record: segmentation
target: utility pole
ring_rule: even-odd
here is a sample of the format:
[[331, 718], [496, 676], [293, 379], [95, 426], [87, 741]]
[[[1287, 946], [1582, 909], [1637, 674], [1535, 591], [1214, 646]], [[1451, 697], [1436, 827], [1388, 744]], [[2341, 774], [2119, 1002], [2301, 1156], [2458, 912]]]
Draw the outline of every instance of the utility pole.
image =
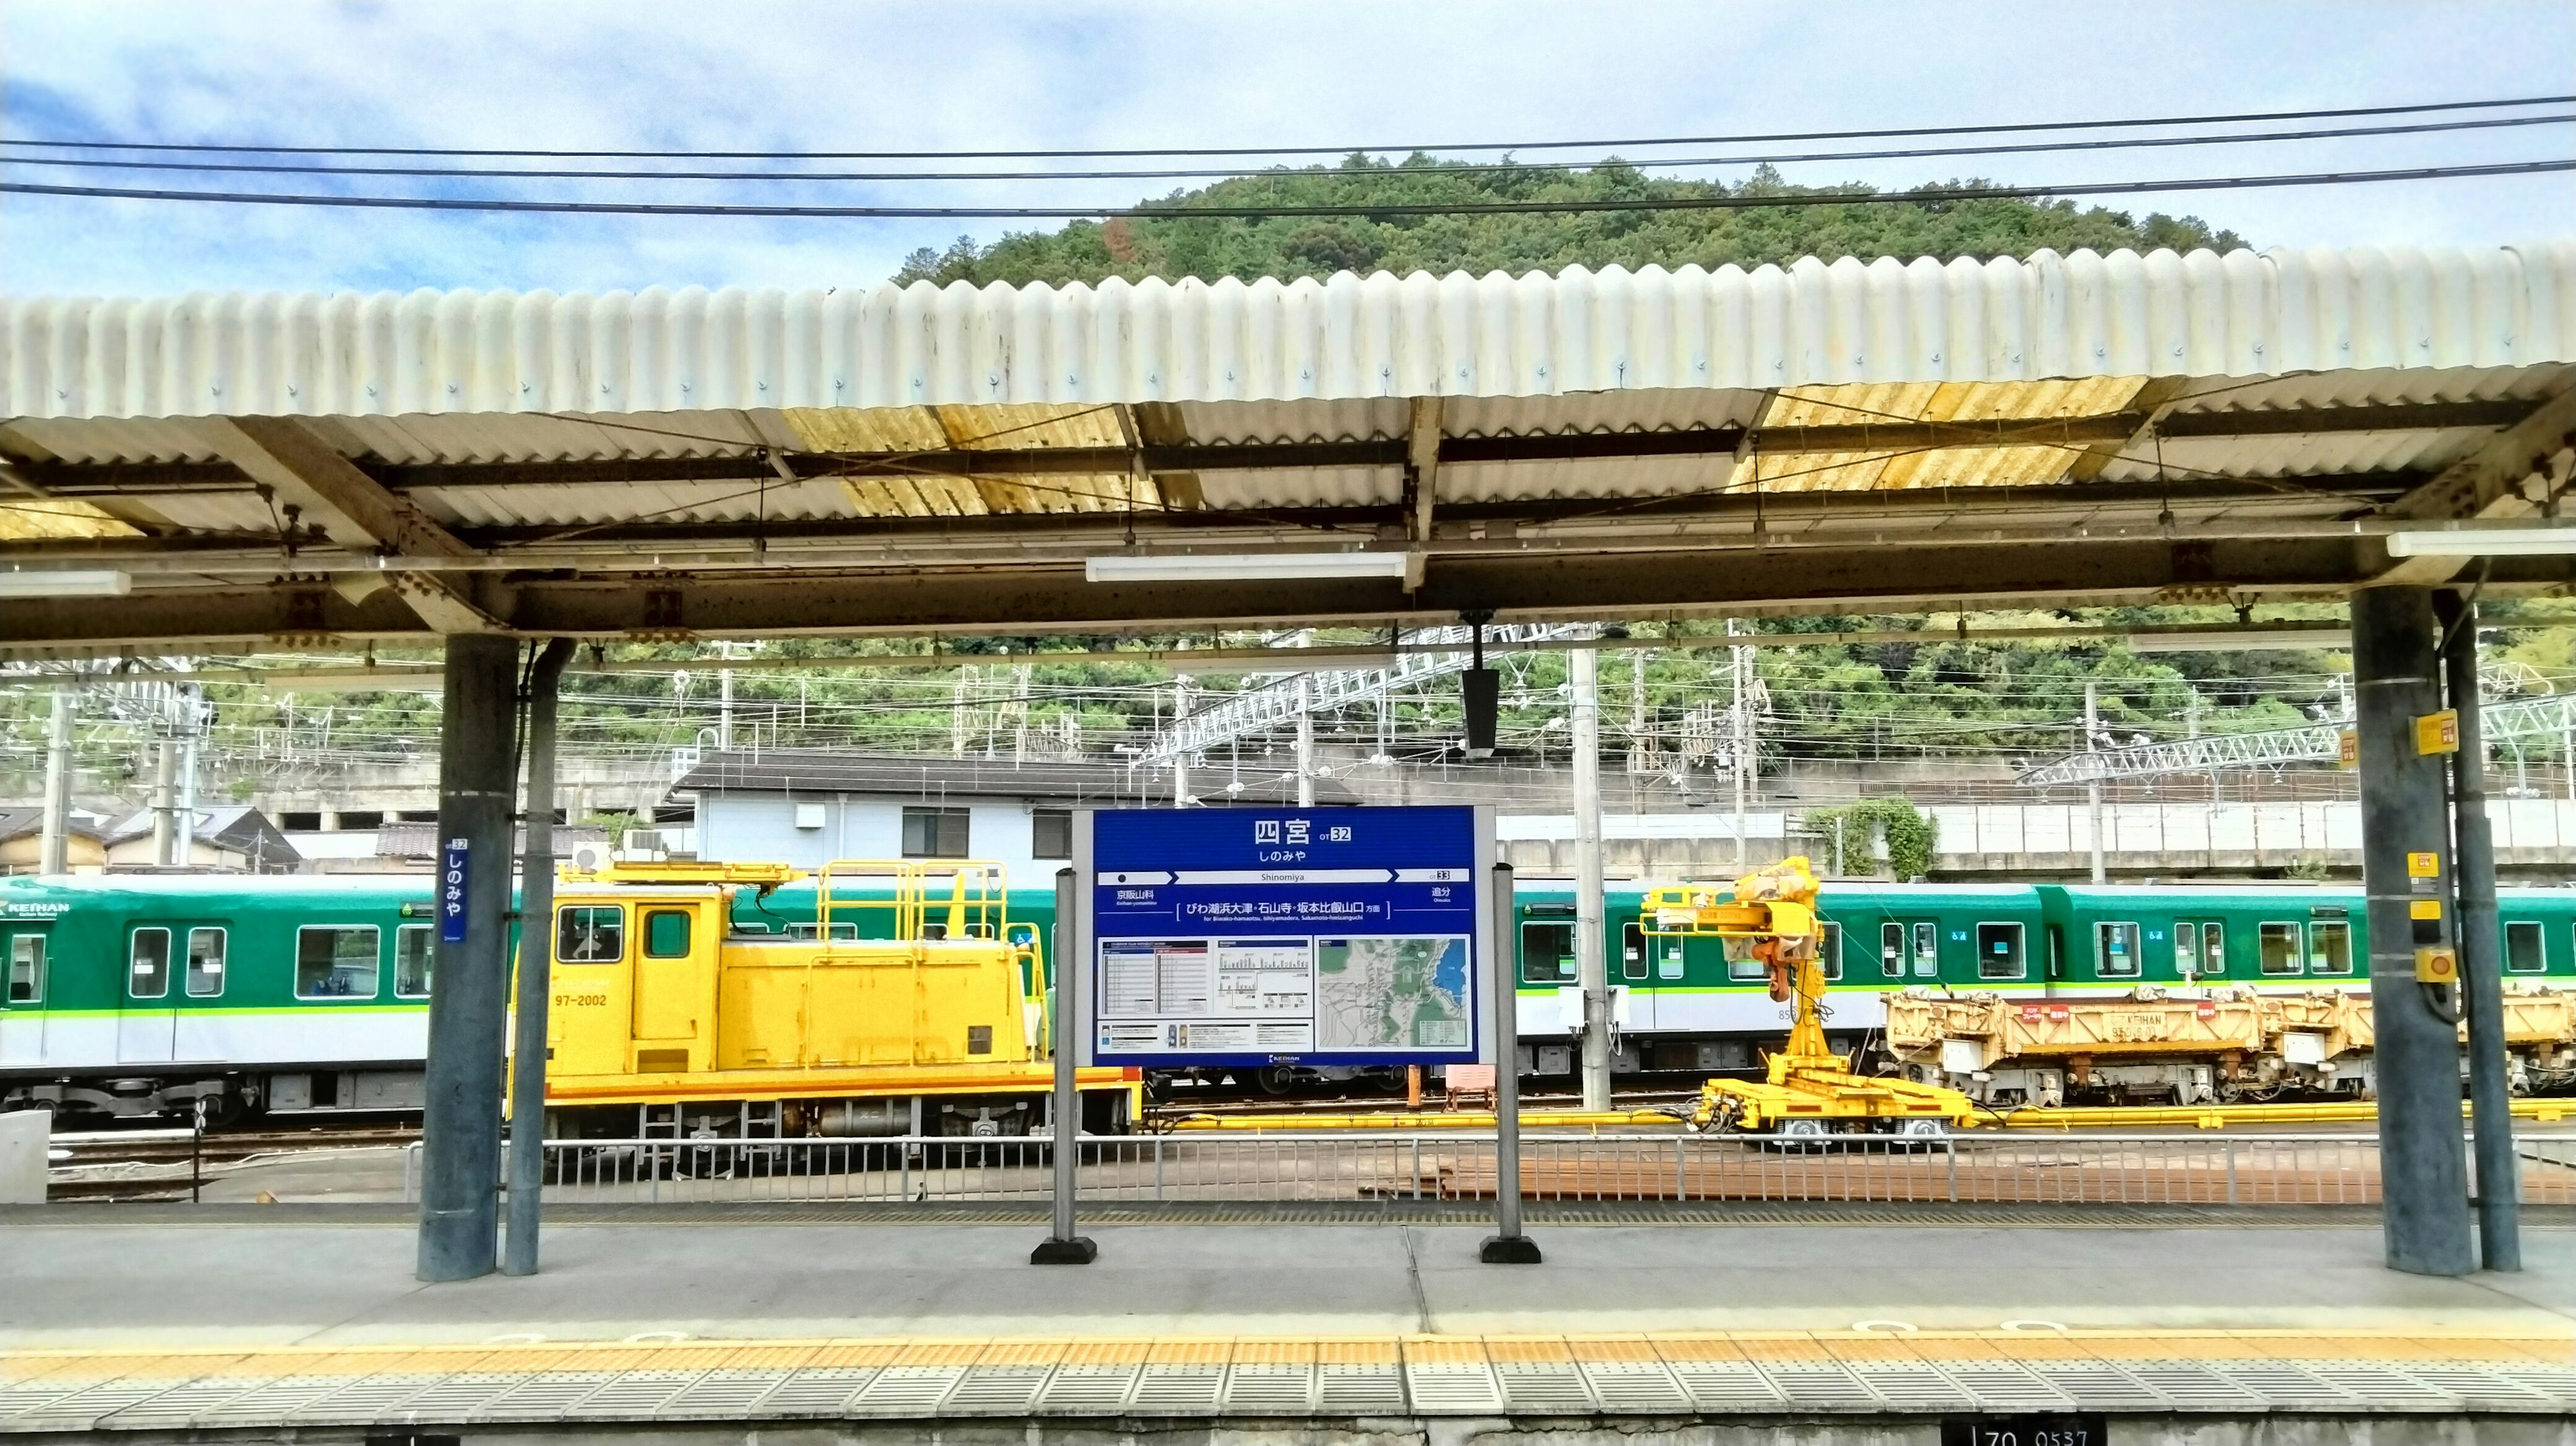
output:
[[[2097, 886], [2106, 883], [2106, 863], [2103, 832], [2103, 791], [2101, 779], [2096, 771], [2087, 783], [2091, 864], [2090, 881]], [[2098, 688], [2095, 682], [2088, 680], [2085, 689], [2084, 714], [2084, 751], [2089, 754], [2098, 751]]]
[[1312, 691], [1312, 675], [1300, 674], [1296, 687], [1297, 727], [1296, 743], [1297, 803], [1299, 807], [1311, 807], [1314, 803], [1314, 785]]
[[1599, 761], [1598, 652], [1588, 646], [1569, 651], [1577, 885], [1575, 943], [1583, 1011], [1581, 1085], [1585, 1111], [1607, 1111], [1611, 1100], [1610, 1009], [1604, 913]]
[[[1730, 649], [1733, 690], [1731, 754], [1733, 762], [1735, 861], [1740, 871], [1749, 868], [1748, 809], [1752, 764], [1753, 731], [1750, 708], [1751, 648], [1738, 645]], [[1737, 621], [1729, 618], [1726, 627], [1729, 637], [1738, 634]]]
[[[1175, 809], [1186, 808], [1188, 803], [1188, 757], [1186, 751], [1176, 751], [1173, 758], [1172, 773], [1173, 805]], [[1173, 717], [1174, 729], [1178, 729], [1189, 710], [1188, 679], [1184, 677], [1175, 679], [1175, 707]]]
[[182, 745], [182, 784], [177, 833], [177, 864], [193, 865], [198, 801], [199, 736], [202, 703], [194, 687], [184, 687], [175, 694], [185, 730]]
[[172, 863], [175, 846], [175, 802], [176, 740], [165, 733], [157, 742], [153, 799], [153, 854], [156, 865], [167, 866]]
[[[729, 668], [721, 668], [719, 672], [720, 692], [720, 708], [717, 743], [720, 752], [732, 749], [733, 701], [733, 674]], [[720, 644], [721, 656], [728, 660], [731, 656], [731, 644]]]
[[59, 689], [52, 695], [41, 838], [39, 873], [59, 874], [68, 873], [68, 826], [73, 779], [71, 737], [72, 697], [68, 689]]

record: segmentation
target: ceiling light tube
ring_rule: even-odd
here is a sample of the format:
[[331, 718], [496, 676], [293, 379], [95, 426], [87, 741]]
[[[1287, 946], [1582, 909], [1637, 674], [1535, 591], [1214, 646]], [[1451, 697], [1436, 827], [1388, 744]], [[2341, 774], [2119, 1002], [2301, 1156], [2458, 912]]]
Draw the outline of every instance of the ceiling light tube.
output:
[[2130, 652], [2139, 654], [2183, 652], [2273, 651], [2282, 650], [2333, 650], [2349, 647], [2349, 631], [2338, 625], [2330, 628], [2215, 628], [2204, 630], [2130, 634], [2124, 639]]
[[27, 599], [111, 597], [127, 595], [131, 589], [131, 576], [123, 571], [93, 570], [21, 569], [0, 572], [0, 597]]
[[1402, 552], [1350, 552], [1279, 552], [1240, 554], [1099, 555], [1085, 559], [1086, 580], [1095, 583], [1177, 582], [1251, 582], [1311, 580], [1404, 579], [1408, 560]]
[[2386, 549], [2391, 557], [2468, 557], [2576, 555], [2576, 526], [2525, 527], [2393, 532], [2385, 536]]

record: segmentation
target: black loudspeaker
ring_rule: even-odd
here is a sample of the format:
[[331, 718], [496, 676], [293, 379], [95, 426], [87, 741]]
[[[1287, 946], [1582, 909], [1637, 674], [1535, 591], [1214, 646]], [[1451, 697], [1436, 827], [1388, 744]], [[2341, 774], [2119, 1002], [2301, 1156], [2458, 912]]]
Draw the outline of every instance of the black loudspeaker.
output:
[[1465, 724], [1466, 756], [1473, 758], [1489, 757], [1494, 752], [1497, 732], [1500, 674], [1494, 670], [1479, 668], [1461, 673]]

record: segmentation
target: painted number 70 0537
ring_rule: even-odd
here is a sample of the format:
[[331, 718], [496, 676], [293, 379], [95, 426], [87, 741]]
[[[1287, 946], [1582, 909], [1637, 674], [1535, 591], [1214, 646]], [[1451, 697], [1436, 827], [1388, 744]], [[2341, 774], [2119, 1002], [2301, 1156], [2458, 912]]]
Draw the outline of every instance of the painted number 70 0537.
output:
[[2036, 1415], [2013, 1417], [1987, 1417], [1944, 1421], [1941, 1446], [2107, 1446], [2106, 1426], [2103, 1417], [2087, 1415]]
[[554, 995], [551, 1004], [558, 1007], [605, 1006], [608, 1000], [604, 994], [583, 994], [579, 995]]

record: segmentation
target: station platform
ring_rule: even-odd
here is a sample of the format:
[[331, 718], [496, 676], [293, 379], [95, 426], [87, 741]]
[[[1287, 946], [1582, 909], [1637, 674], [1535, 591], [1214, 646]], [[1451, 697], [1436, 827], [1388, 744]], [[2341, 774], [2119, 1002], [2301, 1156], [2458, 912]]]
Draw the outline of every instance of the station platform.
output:
[[1028, 1212], [946, 1210], [926, 1219], [806, 1207], [603, 1207], [549, 1214], [543, 1274], [426, 1286], [412, 1279], [412, 1219], [400, 1206], [58, 1206], [0, 1209], [8, 1260], [0, 1303], [0, 1435], [331, 1440], [582, 1433], [711, 1442], [839, 1422], [840, 1440], [935, 1421], [944, 1441], [1185, 1430], [1193, 1440], [1452, 1437], [1627, 1438], [1657, 1422], [1816, 1440], [1937, 1441], [1942, 1422], [2051, 1412], [2101, 1415], [2130, 1440], [2336, 1440], [2366, 1416], [2376, 1439], [2576, 1441], [2576, 1211], [2535, 1212], [2521, 1274], [2433, 1280], [2386, 1271], [2368, 1209], [1951, 1211], [1845, 1208], [1648, 1216], [1533, 1210], [1544, 1265], [1482, 1266], [1476, 1214], [1455, 1208], [1357, 1218], [1235, 1208], [1102, 1211], [1084, 1225], [1101, 1252], [1087, 1268], [1029, 1266], [1043, 1218]]

